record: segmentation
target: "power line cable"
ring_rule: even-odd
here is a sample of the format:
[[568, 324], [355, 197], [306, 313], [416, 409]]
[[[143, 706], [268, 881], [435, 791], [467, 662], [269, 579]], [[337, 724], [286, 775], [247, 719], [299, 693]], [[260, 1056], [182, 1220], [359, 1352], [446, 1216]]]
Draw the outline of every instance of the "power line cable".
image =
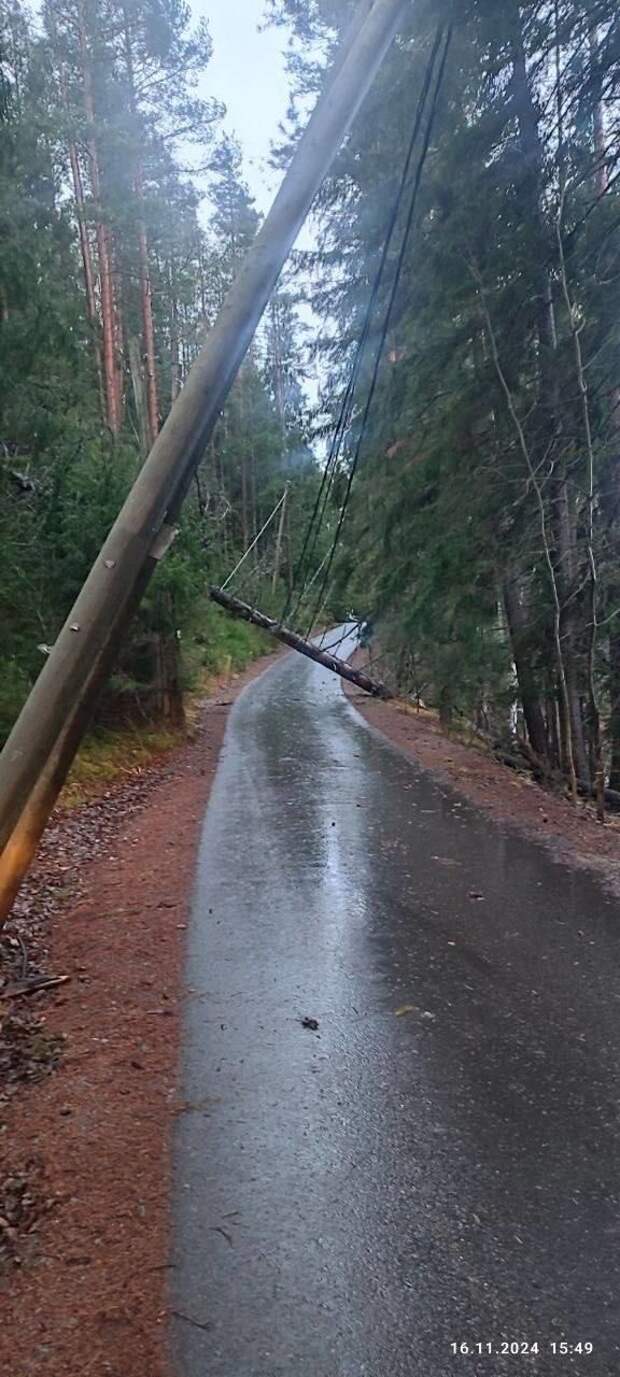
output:
[[[415, 148], [421, 127], [442, 33], [441, 26], [437, 33], [417, 107], [414, 125], [397, 194], [388, 225], [381, 258], [365, 314], [362, 332], [358, 343], [352, 371], [343, 400], [325, 474], [313, 516], [315, 518], [322, 499], [322, 509], [317, 519], [310, 561], [314, 554], [322, 527], [342, 445], [352, 417], [356, 387], [371, 329], [374, 310], [383, 279], [393, 238], [398, 221]], [[307, 590], [304, 584], [298, 596], [295, 615]]]
[[[407, 249], [411, 235], [421, 181], [427, 157], [435, 121], [440, 93], [443, 83], [452, 36], [452, 25], [447, 31], [424, 141], [415, 176], [408, 215], [388, 305], [375, 358], [371, 382], [349, 476], [342, 509], [320, 591], [306, 635], [310, 636], [324, 598], [351, 495], [352, 488], [359, 462], [378, 381], [379, 373]], [[428, 88], [431, 83], [437, 54], [444, 34], [443, 26], [439, 26], [432, 55], [427, 70]]]
[[223, 584], [222, 591], [226, 589], [252, 552], [282, 506], [285, 500], [286, 494], [286, 489], [261, 529], [255, 537]]
[[[416, 111], [413, 129], [396, 197], [389, 219], [380, 262], [365, 313], [362, 331], [357, 345], [350, 377], [342, 399], [337, 422], [322, 480], [307, 530], [293, 583], [282, 612], [281, 622], [288, 616], [293, 600], [295, 587], [303, 574], [313, 533], [314, 537], [310, 560], [314, 553], [324, 518], [330, 490], [342, 445], [352, 414], [355, 390], [370, 333], [375, 306], [383, 281], [389, 253], [396, 228], [426, 107], [434, 70], [443, 34], [443, 27], [439, 25], [427, 68]], [[297, 599], [294, 617], [297, 613], [306, 589], [303, 585]]]

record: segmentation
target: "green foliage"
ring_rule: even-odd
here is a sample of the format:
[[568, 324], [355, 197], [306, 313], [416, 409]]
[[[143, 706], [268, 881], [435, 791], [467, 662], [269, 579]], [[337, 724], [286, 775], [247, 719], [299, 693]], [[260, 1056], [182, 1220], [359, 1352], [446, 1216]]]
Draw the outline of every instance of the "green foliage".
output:
[[[242, 151], [221, 129], [222, 109], [196, 92], [213, 50], [206, 22], [194, 25], [184, 0], [46, 0], [36, 26], [18, 0], [0, 10], [0, 366], [3, 382], [0, 405], [0, 741], [5, 737], [136, 476], [151, 441], [181, 387], [260, 222], [243, 178]], [[296, 366], [296, 322], [293, 304], [283, 296], [268, 339], [260, 335], [240, 375], [183, 512], [177, 541], [153, 580], [102, 702], [102, 720], [170, 713], [183, 690], [197, 685], [206, 670], [239, 669], [264, 647], [264, 640], [248, 627], [234, 626], [208, 603], [208, 584], [223, 580], [269, 514], [295, 460], [297, 481], [310, 457]], [[302, 517], [292, 513], [276, 582], [281, 601]], [[266, 568], [251, 566], [255, 584], [272, 588], [276, 530], [260, 550]], [[188, 148], [196, 170], [209, 175], [207, 207], [187, 167]]]
[[[392, 50], [320, 195], [321, 252], [312, 257], [316, 309], [332, 323], [324, 333], [323, 359], [338, 393], [345, 382], [377, 266], [437, 22], [453, 19], [452, 45], [368, 434], [337, 566], [337, 598], [372, 617], [400, 682], [504, 735], [527, 728], [535, 748], [566, 769], [568, 757], [557, 736], [557, 711], [570, 718], [577, 773], [587, 781], [596, 749], [596, 698], [611, 715], [609, 743], [620, 779], [620, 662], [614, 629], [620, 583], [620, 546], [609, 525], [618, 500], [617, 455], [620, 432], [620, 273], [618, 159], [614, 112], [620, 89], [620, 21], [612, 0], [564, 0], [546, 4], [498, 5], [495, 0], [474, 0], [457, 7], [447, 2], [413, 6], [407, 30]], [[352, 15], [346, 0], [272, 0], [274, 16], [296, 25], [300, 42], [294, 74], [301, 97], [315, 78], [315, 55], [305, 65], [303, 45], [320, 40], [332, 48]], [[588, 502], [590, 466], [581, 387], [585, 383], [593, 447], [592, 532]], [[597, 616], [606, 628], [592, 636], [592, 558], [598, 571]], [[395, 247], [376, 311], [375, 330], [383, 318], [394, 267]], [[351, 428], [350, 450], [366, 395], [368, 359]], [[572, 326], [577, 324], [585, 368], [580, 378]], [[554, 623], [556, 595], [560, 606], [559, 636]], [[562, 257], [572, 306], [567, 310]]]
[[270, 637], [246, 623], [232, 619], [211, 603], [207, 610], [204, 625], [199, 644], [203, 647], [202, 667], [212, 673], [240, 672], [253, 658], [273, 651], [274, 644]]
[[28, 677], [25, 671], [14, 658], [8, 658], [3, 654], [0, 658], [0, 740], [9, 732], [13, 721], [18, 712], [30, 686]]

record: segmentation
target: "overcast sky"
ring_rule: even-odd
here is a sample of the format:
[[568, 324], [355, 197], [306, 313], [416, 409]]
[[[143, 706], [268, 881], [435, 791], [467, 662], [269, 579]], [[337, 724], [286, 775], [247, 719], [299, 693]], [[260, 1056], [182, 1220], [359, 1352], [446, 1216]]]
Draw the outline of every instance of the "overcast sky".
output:
[[193, 15], [208, 20], [214, 47], [213, 56], [202, 83], [201, 94], [222, 100], [227, 108], [226, 131], [237, 135], [243, 147], [245, 175], [260, 211], [267, 213], [280, 177], [266, 166], [271, 142], [277, 137], [279, 123], [285, 118], [288, 102], [288, 84], [283, 55], [287, 42], [287, 29], [270, 28], [264, 32], [257, 32], [266, 8], [265, 0], [191, 0]]
[[[213, 42], [213, 55], [200, 88], [202, 95], [214, 97], [226, 104], [225, 131], [237, 135], [242, 147], [245, 177], [260, 213], [268, 213], [283, 174], [268, 167], [268, 161], [272, 142], [278, 139], [279, 124], [285, 120], [289, 101], [289, 86], [284, 57], [289, 37], [287, 28], [274, 27], [258, 32], [266, 9], [266, 0], [190, 0], [194, 17], [207, 18]], [[317, 396], [318, 382], [315, 364], [306, 364], [305, 387], [311, 400]], [[302, 228], [297, 244], [307, 248], [314, 245], [312, 226], [308, 223]], [[301, 319], [315, 328], [316, 323], [308, 306], [300, 308]], [[203, 214], [208, 213], [208, 201], [203, 204]]]

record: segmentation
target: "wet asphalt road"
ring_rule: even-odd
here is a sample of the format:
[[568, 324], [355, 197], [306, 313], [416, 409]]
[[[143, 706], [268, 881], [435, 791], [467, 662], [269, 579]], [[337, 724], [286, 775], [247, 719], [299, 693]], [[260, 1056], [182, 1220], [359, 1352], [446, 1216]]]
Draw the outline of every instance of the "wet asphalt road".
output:
[[[424, 774], [370, 731], [346, 701], [337, 678], [292, 654], [246, 690], [233, 711], [205, 825], [189, 943], [184, 1077], [187, 1108], [178, 1121], [175, 1156], [175, 1253], [172, 1343], [180, 1377], [498, 1377], [502, 1373], [620, 1375], [619, 1262], [620, 908], [585, 874], [562, 868], [534, 844], [517, 839]], [[594, 1343], [593, 1356], [552, 1354], [563, 1341]], [[539, 1344], [539, 1354], [502, 1355], [505, 1342]], [[318, 1034], [300, 1026], [304, 1015], [319, 1019]], [[472, 1353], [453, 1356], [452, 1343], [468, 1343]]]

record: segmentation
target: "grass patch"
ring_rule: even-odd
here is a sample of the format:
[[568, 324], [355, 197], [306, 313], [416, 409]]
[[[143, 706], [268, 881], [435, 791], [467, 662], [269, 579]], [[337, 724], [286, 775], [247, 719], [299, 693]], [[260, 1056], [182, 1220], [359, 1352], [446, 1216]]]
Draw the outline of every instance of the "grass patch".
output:
[[75, 761], [62, 794], [62, 804], [67, 807], [74, 807], [101, 793], [106, 786], [125, 777], [129, 777], [181, 743], [185, 738], [185, 732], [174, 731], [162, 725], [146, 725], [137, 727], [120, 728], [116, 730], [98, 729], [86, 738]]
[[275, 644], [272, 637], [247, 624], [233, 619], [214, 607], [203, 643], [185, 647], [186, 667], [189, 683], [195, 691], [185, 694], [187, 730], [173, 730], [162, 723], [146, 723], [112, 729], [96, 728], [83, 742], [62, 794], [62, 805], [72, 808], [100, 794], [111, 784], [128, 778], [182, 744], [193, 731], [198, 721], [202, 699], [210, 693], [219, 677], [240, 673], [254, 660], [273, 651]]
[[274, 650], [277, 646], [273, 638], [252, 625], [232, 617], [223, 610], [212, 605], [208, 610], [208, 624], [201, 638], [203, 649], [202, 659], [204, 668], [209, 672], [217, 674], [238, 672], [243, 669], [253, 660]]

